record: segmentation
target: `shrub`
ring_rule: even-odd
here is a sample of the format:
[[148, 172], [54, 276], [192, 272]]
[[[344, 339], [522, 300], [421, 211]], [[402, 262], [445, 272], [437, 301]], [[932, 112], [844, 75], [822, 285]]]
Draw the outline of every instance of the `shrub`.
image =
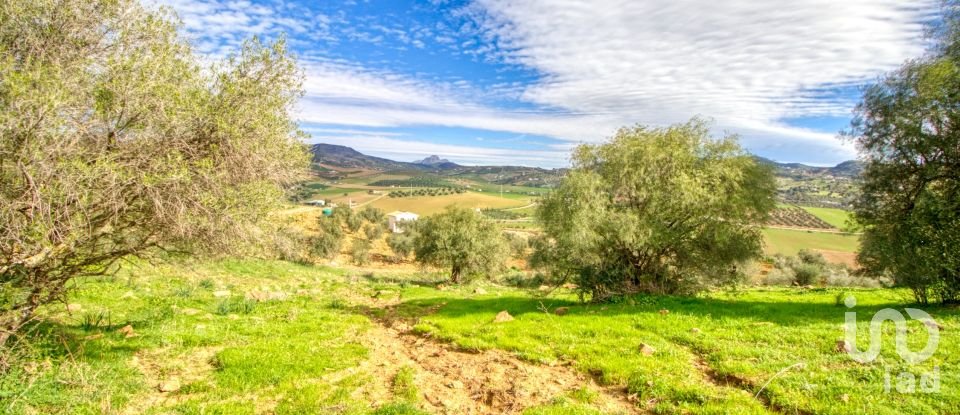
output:
[[408, 227], [403, 233], [391, 233], [387, 238], [387, 243], [394, 254], [394, 262], [401, 262], [407, 259], [414, 251], [415, 247], [414, 243], [416, 235], [417, 234]]
[[369, 223], [363, 226], [363, 230], [364, 234], [368, 240], [373, 241], [379, 239], [383, 235], [384, 229], [382, 225], [378, 223]]
[[802, 286], [809, 285], [816, 283], [821, 276], [823, 269], [815, 264], [802, 263], [793, 268], [794, 274], [794, 280], [797, 284]]
[[422, 264], [449, 268], [451, 280], [455, 283], [463, 283], [463, 277], [484, 272], [492, 272], [502, 267], [506, 248], [500, 231], [494, 223], [473, 211], [466, 208], [451, 206], [443, 212], [424, 218], [417, 226], [418, 233], [414, 241], [416, 260]]
[[362, 266], [369, 263], [370, 257], [371, 241], [361, 238], [355, 238], [350, 249], [350, 255], [355, 265]]

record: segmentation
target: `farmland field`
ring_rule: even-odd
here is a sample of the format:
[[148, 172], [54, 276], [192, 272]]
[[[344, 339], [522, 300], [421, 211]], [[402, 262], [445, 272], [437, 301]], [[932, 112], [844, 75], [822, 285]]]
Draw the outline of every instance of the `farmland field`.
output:
[[807, 207], [803, 207], [803, 209], [818, 217], [829, 224], [838, 229], [842, 229], [846, 228], [846, 224], [852, 215], [850, 211], [833, 208]]
[[858, 235], [787, 229], [767, 228], [763, 230], [765, 240], [765, 250], [768, 254], [779, 253], [787, 255], [794, 255], [801, 249], [815, 249], [853, 253], [857, 250], [859, 239]]
[[[897, 414], [950, 413], [960, 405], [956, 359], [960, 346], [956, 336], [944, 336], [934, 357], [908, 369], [919, 374], [940, 366], [941, 388], [938, 394], [882, 393], [885, 373], [906, 370], [895, 355], [892, 336], [885, 336], [881, 361], [864, 365], [835, 350], [847, 308], [835, 305], [839, 295], [853, 294], [862, 320], [883, 307], [898, 307], [910, 295], [899, 290], [771, 289], [711, 293], [697, 297], [629, 297], [608, 305], [580, 304], [571, 292], [561, 289], [545, 294], [482, 281], [463, 287], [445, 287], [433, 273], [400, 273], [298, 265], [281, 261], [229, 260], [164, 266], [128, 265], [116, 276], [81, 280], [68, 308], [58, 303], [45, 307], [33, 327], [30, 362], [0, 376], [0, 395], [5, 413], [289, 414], [308, 413], [378, 414], [466, 413], [580, 414], [627, 413], [739, 413]], [[928, 309], [948, 334], [960, 328], [956, 309]], [[926, 331], [912, 326], [908, 336], [915, 349]], [[506, 311], [514, 320], [493, 324], [495, 314]], [[471, 399], [476, 393], [490, 393], [491, 399]]]
[[428, 215], [442, 211], [446, 206], [455, 205], [470, 208], [502, 208], [521, 207], [529, 204], [524, 200], [516, 200], [475, 192], [466, 192], [468, 193], [440, 196], [424, 196], [391, 198], [383, 197], [370, 205], [388, 212], [396, 210], [408, 211], [423, 215]]

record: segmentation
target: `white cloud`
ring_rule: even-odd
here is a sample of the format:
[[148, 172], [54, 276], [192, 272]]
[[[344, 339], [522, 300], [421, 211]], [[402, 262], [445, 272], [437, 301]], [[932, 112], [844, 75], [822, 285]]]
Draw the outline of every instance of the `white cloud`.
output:
[[[574, 143], [602, 141], [621, 126], [636, 123], [662, 125], [685, 121], [696, 115], [714, 118], [717, 132], [739, 133], [749, 149], [774, 151], [796, 157], [795, 161], [837, 161], [854, 156], [853, 148], [828, 133], [785, 125], [784, 118], [848, 115], [854, 101], [832, 91], [839, 87], [851, 87], [865, 82], [923, 52], [923, 23], [937, 7], [937, 0], [920, 0], [910, 3], [897, 0], [799, 0], [790, 2], [661, 0], [632, 1], [628, 0], [478, 0], [454, 14], [465, 21], [455, 24], [436, 23], [434, 29], [366, 25], [363, 32], [349, 24], [337, 30], [334, 19], [295, 5], [293, 13], [272, 2], [267, 6], [224, 0], [161, 0], [178, 11], [203, 52], [221, 55], [248, 36], [286, 32], [310, 39], [334, 39], [338, 34], [346, 37], [375, 36], [369, 42], [383, 42], [382, 34], [418, 48], [422, 39], [460, 47], [465, 54], [529, 69], [541, 76], [531, 83], [504, 82], [483, 90], [469, 82], [371, 69], [360, 63], [317, 58], [318, 54], [305, 53], [306, 93], [296, 115], [304, 122], [350, 127], [445, 126], [546, 136]], [[478, 146], [462, 153], [474, 159], [514, 156]], [[512, 99], [533, 110], [506, 109], [498, 104]], [[562, 151], [548, 150], [535, 157], [565, 155]], [[342, 137], [371, 137], [360, 133], [328, 135]], [[461, 150], [447, 149], [449, 158]]]

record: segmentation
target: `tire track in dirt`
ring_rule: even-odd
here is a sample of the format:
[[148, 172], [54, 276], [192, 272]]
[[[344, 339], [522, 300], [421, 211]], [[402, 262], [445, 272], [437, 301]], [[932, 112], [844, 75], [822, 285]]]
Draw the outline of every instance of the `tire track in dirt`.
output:
[[411, 333], [411, 327], [407, 322], [397, 319], [373, 317], [373, 313], [366, 313], [376, 324], [362, 337], [369, 350], [370, 373], [374, 378], [390, 383], [401, 368], [410, 367], [415, 371], [414, 382], [426, 410], [439, 414], [485, 415], [490, 414], [517, 414], [528, 408], [551, 403], [556, 398], [577, 390], [585, 390], [592, 396], [589, 405], [607, 414], [636, 414], [644, 412], [627, 395], [623, 388], [605, 387], [598, 384], [595, 379], [568, 366], [548, 366], [531, 363], [499, 350], [472, 352], [457, 350], [451, 345]]

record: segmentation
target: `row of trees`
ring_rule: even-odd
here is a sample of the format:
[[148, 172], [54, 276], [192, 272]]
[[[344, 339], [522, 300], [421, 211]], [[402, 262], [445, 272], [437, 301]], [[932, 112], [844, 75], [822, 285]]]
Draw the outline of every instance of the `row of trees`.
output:
[[425, 188], [414, 190], [405, 190], [393, 191], [389, 193], [389, 197], [394, 198], [405, 197], [428, 196], [440, 196], [466, 193], [466, 189], [461, 187], [441, 187], [439, 188]]

